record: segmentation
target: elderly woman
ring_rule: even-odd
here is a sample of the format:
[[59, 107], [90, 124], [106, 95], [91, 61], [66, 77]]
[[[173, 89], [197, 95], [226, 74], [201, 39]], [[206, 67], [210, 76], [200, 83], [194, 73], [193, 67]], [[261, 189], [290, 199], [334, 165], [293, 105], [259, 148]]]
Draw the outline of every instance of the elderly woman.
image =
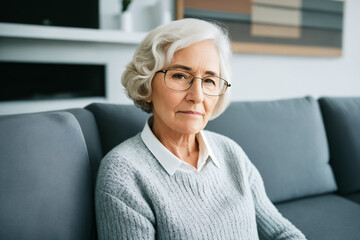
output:
[[220, 27], [204, 21], [192, 19], [183, 19], [157, 28], [149, 33], [140, 45], [122, 77], [122, 82], [129, 96], [139, 108], [153, 114], [146, 123], [142, 132], [115, 147], [102, 161], [98, 176], [96, 190], [96, 209], [99, 239], [244, 239], [249, 240], [258, 239], [258, 232], [270, 239], [305, 239], [304, 235], [279, 213], [266, 195], [261, 177], [242, 149], [233, 141], [221, 135], [203, 130], [209, 120], [217, 117], [224, 111], [229, 102], [230, 88], [229, 60], [231, 53], [228, 37]]

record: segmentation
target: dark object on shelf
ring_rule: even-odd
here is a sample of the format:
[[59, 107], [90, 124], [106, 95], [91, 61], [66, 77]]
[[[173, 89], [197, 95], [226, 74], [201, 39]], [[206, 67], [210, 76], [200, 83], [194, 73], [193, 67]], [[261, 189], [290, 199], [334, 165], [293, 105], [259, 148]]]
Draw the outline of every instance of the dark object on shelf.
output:
[[57, 26], [89, 28], [99, 28], [99, 5], [98, 0], [78, 0], [74, 1], [68, 0], [57, 0], [53, 1], [43, 0], [35, 0], [31, 1], [25, 0], [2, 0], [0, 7], [0, 22], [20, 23], [31, 24]]
[[0, 101], [25, 100], [43, 100], [68, 99], [90, 97], [105, 97], [105, 65], [67, 64], [30, 63], [16, 62], [0, 62], [0, 71], [2, 74], [0, 81]]

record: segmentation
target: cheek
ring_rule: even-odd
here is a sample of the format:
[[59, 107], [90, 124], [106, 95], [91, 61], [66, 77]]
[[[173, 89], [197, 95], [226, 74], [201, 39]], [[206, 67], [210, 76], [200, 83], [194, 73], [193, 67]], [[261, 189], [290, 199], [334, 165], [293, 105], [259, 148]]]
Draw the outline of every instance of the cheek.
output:
[[215, 97], [217, 98], [209, 98], [206, 102], [205, 107], [206, 105], [206, 110], [209, 115], [211, 115], [211, 114], [216, 106], [218, 102], [219, 97]]
[[169, 92], [168, 89], [156, 89], [153, 93], [153, 107], [160, 113], [171, 114], [176, 111], [177, 107], [181, 102], [182, 98], [181, 94], [173, 93]]

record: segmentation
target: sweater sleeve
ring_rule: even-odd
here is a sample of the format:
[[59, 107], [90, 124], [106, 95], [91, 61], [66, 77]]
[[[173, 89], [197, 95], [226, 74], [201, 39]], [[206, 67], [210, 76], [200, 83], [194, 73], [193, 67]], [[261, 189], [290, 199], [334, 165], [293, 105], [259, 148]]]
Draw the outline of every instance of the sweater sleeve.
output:
[[263, 181], [260, 174], [254, 165], [250, 161], [247, 156], [243, 153], [245, 159], [246, 169], [247, 169], [250, 186], [255, 206], [256, 215], [256, 219], [259, 231], [262, 235], [268, 239], [283, 240], [302, 240], [306, 239], [302, 232], [295, 227], [290, 221], [283, 217], [273, 204], [269, 199], [266, 193]]

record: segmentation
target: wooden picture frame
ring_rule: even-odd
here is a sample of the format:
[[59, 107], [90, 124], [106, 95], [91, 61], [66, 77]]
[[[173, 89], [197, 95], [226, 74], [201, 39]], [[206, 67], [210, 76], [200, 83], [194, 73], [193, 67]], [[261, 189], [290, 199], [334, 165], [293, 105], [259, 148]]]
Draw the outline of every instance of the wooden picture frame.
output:
[[342, 36], [344, 8], [344, 1], [320, 0], [212, 0], [177, 0], [177, 19], [188, 18], [197, 18], [216, 22], [227, 29], [232, 43], [233, 52], [249, 53], [291, 55], [316, 56], [337, 57], [342, 55]]

